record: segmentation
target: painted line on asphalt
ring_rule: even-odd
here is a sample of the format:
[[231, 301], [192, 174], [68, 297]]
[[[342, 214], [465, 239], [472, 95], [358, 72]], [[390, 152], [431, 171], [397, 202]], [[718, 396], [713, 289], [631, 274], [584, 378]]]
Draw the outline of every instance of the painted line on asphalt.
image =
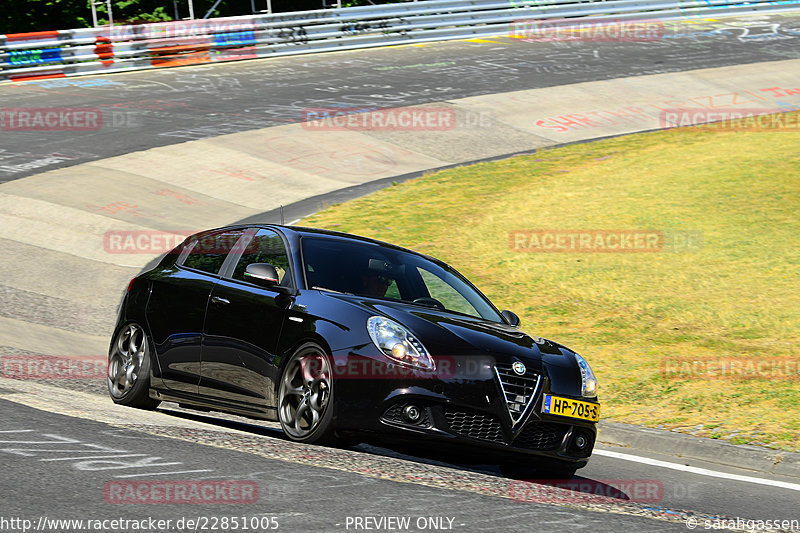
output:
[[118, 475], [114, 477], [118, 478], [127, 478], [147, 476], [166, 475], [180, 474], [191, 473], [212, 472], [214, 470], [204, 469], [197, 470], [185, 470], [181, 471], [159, 472], [152, 472], [132, 474], [122, 475]]
[[722, 472], [654, 459], [611, 451], [597, 449], [593, 451], [593, 455], [599, 455], [617, 459], [646, 464], [654, 466], [672, 469], [694, 474], [764, 485], [798, 491], [800, 491], [800, 484], [758, 478], [754, 477]]

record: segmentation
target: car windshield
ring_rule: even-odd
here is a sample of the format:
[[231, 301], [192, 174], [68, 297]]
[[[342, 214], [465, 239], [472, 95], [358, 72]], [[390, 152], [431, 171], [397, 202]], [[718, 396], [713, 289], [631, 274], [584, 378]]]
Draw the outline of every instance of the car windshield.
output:
[[303, 237], [302, 242], [305, 274], [308, 286], [315, 289], [410, 302], [473, 316], [496, 322], [502, 322], [502, 318], [493, 306], [461, 276], [454, 270], [417, 255], [371, 243], [327, 238]]

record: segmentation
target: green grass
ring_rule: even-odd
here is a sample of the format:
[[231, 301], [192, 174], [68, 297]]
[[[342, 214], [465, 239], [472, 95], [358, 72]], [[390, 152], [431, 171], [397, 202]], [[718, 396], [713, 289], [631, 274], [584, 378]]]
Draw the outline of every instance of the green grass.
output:
[[[562, 342], [587, 357], [599, 376], [604, 419], [696, 431], [697, 424], [709, 424], [698, 434], [800, 451], [800, 375], [790, 379], [677, 379], [660, 371], [663, 358], [732, 359], [757, 361], [800, 360], [800, 134], [789, 132], [723, 132], [689, 128], [635, 135], [541, 151], [535, 154], [437, 172], [328, 209], [305, 220], [300, 224], [349, 232], [389, 241], [438, 257], [459, 269], [499, 306], [519, 313], [526, 331]], [[667, 236], [667, 245], [658, 253], [528, 253], [511, 249], [509, 232], [531, 229], [568, 230], [659, 230]], [[688, 235], [695, 241], [688, 244], [679, 239]]]

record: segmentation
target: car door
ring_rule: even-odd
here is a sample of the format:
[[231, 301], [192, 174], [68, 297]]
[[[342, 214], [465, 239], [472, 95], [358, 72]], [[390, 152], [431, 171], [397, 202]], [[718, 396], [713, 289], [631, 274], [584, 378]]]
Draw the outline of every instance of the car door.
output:
[[203, 327], [210, 293], [234, 244], [244, 233], [243, 229], [202, 233], [188, 241], [174, 265], [152, 277], [152, 289], [147, 308], [147, 321], [154, 340], [157, 363], [153, 370], [156, 378], [162, 378], [164, 386], [174, 391], [197, 394], [200, 377], [200, 365]]
[[269, 263], [278, 269], [280, 285], [293, 287], [286, 244], [280, 235], [271, 229], [257, 229], [246, 236], [239, 251], [238, 258], [234, 257], [222, 278], [213, 287], [205, 323], [202, 357], [200, 393], [224, 402], [256, 406], [261, 410], [275, 405], [274, 391], [279, 361], [276, 354], [276, 349], [287, 311], [288, 297], [280, 292], [259, 286], [246, 280], [244, 275], [247, 265], [254, 263]]

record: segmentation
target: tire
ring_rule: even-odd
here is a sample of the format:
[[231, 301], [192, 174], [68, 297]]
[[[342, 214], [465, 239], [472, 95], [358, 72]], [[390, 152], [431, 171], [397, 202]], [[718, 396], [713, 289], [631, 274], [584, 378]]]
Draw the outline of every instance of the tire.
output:
[[500, 465], [501, 472], [505, 477], [513, 479], [521, 479], [530, 480], [534, 479], [545, 480], [569, 480], [574, 476], [579, 467], [577, 464], [564, 461], [549, 461], [532, 465], [504, 464]]
[[149, 398], [150, 382], [151, 354], [149, 338], [144, 328], [137, 323], [131, 322], [120, 328], [109, 351], [108, 374], [107, 383], [110, 396], [115, 403], [126, 406], [144, 409], [154, 409], [162, 402]]
[[282, 428], [287, 437], [293, 441], [311, 444], [332, 445], [338, 444], [333, 424], [334, 394], [330, 361], [321, 347], [313, 343], [307, 343], [298, 348], [287, 362], [281, 374], [278, 389], [278, 417]]

